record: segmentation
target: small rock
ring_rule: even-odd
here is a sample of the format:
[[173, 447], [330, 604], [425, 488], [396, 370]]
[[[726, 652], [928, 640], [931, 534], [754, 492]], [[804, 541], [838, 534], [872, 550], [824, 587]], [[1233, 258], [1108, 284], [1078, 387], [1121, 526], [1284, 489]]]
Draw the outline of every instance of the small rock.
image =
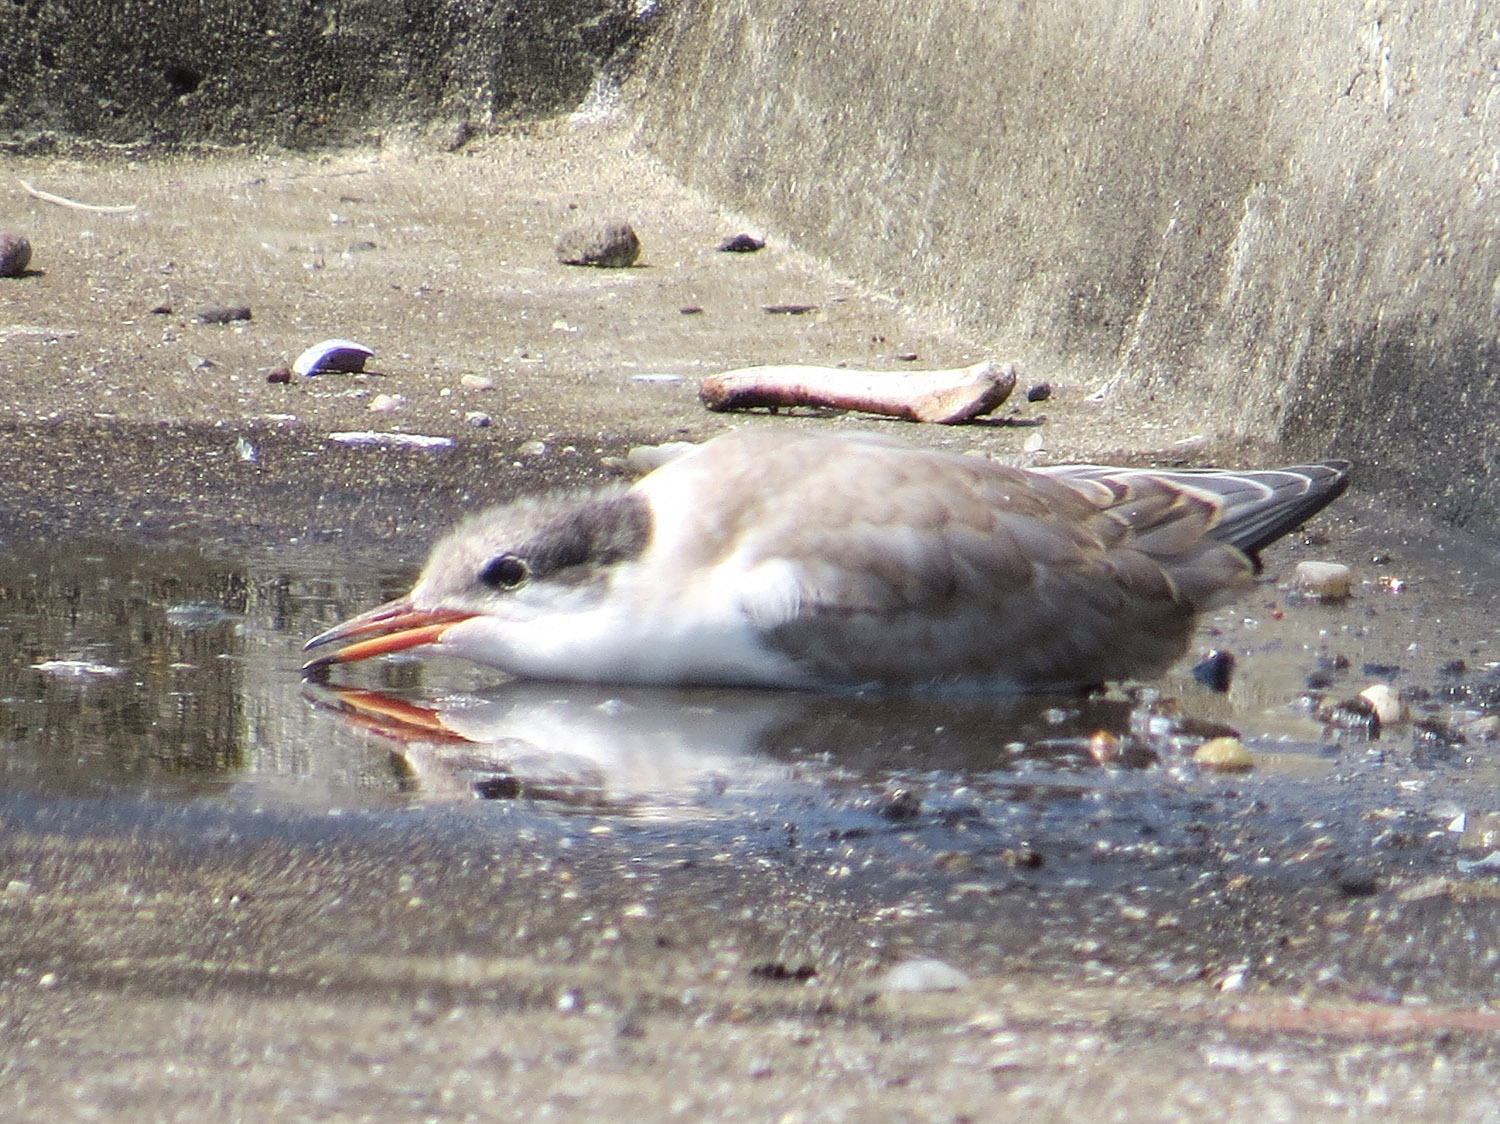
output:
[[485, 428], [490, 426], [492, 422], [491, 416], [487, 413], [479, 411], [465, 412], [464, 419], [466, 423], [476, 428]]
[[1052, 392], [1050, 383], [1042, 382], [1029, 387], [1026, 393], [1026, 401], [1031, 402], [1044, 402], [1050, 399]]
[[717, 252], [734, 253], [750, 253], [758, 251], [765, 246], [765, 241], [744, 233], [728, 238], [717, 247]]
[[1352, 572], [1349, 567], [1342, 564], [1308, 560], [1298, 563], [1293, 575], [1293, 585], [1312, 596], [1327, 600], [1342, 600], [1350, 595], [1352, 584]]
[[21, 235], [0, 229], [0, 277], [11, 278], [22, 276], [27, 271], [32, 255], [32, 249], [28, 239]]
[[199, 308], [194, 317], [196, 322], [206, 324], [226, 324], [241, 321], [248, 321], [252, 319], [251, 308], [247, 305], [224, 305], [210, 304]]
[[818, 306], [810, 304], [783, 303], [763, 306], [765, 312], [778, 315], [801, 315], [816, 311]]
[[685, 315], [696, 315], [701, 314], [705, 311], [701, 306], [691, 305], [686, 305], [679, 309], [680, 314]]
[[540, 440], [531, 440], [521, 444], [516, 451], [516, 455], [524, 457], [536, 457], [545, 455], [547, 451], [547, 444]]
[[638, 259], [641, 247], [640, 240], [631, 225], [618, 219], [580, 223], [565, 230], [559, 235], [555, 244], [556, 259], [563, 264], [604, 268], [624, 268], [633, 265]]
[[887, 791], [879, 802], [878, 811], [881, 816], [891, 821], [902, 822], [914, 819], [920, 815], [922, 807], [922, 799], [920, 795], [908, 788], [898, 787]]
[[1242, 772], [1254, 768], [1254, 758], [1238, 739], [1230, 737], [1216, 737], [1208, 740], [1198, 747], [1193, 756], [1194, 763], [1202, 768], [1220, 772]]
[[1400, 722], [1406, 715], [1406, 706], [1395, 691], [1388, 684], [1376, 683], [1361, 691], [1359, 697], [1369, 704], [1382, 726], [1393, 725]]
[[171, 315], [173, 312], [173, 307], [169, 304], [164, 303], [156, 306], [150, 310], [150, 314], [155, 315]]
[[368, 409], [372, 412], [379, 412], [383, 413], [395, 411], [405, 404], [405, 400], [403, 396], [383, 393], [374, 396], [369, 402]]
[[1371, 896], [1379, 891], [1379, 882], [1375, 875], [1370, 871], [1355, 867], [1342, 869], [1333, 872], [1333, 880], [1340, 891], [1351, 897], [1360, 897]]
[[1212, 690], [1221, 693], [1229, 692], [1236, 663], [1233, 653], [1215, 648], [1191, 669], [1195, 680]]
[[283, 363], [271, 369], [266, 376], [266, 382], [274, 384], [286, 384], [291, 382], [292, 372], [289, 364]]
[[932, 992], [961, 990], [970, 984], [970, 978], [960, 970], [938, 959], [915, 959], [896, 965], [886, 973], [880, 982], [879, 989], [884, 992]]
[[1360, 696], [1335, 703], [1319, 711], [1318, 718], [1330, 726], [1372, 739], [1378, 738], [1381, 731], [1381, 721], [1369, 699]]
[[494, 379], [487, 376], [472, 374], [466, 374], [460, 377], [460, 384], [464, 389], [476, 391], [486, 391], [494, 389], [495, 385]]

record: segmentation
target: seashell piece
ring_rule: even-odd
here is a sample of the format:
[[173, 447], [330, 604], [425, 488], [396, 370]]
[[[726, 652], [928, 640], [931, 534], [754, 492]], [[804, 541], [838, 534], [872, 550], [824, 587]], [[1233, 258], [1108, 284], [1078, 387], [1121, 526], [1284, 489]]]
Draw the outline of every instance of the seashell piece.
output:
[[373, 350], [359, 343], [344, 339], [330, 339], [319, 342], [303, 351], [291, 365], [292, 371], [298, 375], [309, 376], [327, 372], [354, 373], [363, 372], [366, 361], [374, 355]]

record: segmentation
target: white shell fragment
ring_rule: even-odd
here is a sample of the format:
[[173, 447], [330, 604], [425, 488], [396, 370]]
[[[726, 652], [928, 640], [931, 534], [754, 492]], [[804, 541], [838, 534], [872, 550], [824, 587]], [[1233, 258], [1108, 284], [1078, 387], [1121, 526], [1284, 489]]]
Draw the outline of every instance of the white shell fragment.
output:
[[345, 373], [363, 372], [366, 361], [374, 355], [373, 350], [359, 343], [344, 339], [328, 339], [309, 347], [298, 356], [291, 366], [293, 372], [303, 377], [332, 372]]
[[886, 992], [923, 992], [956, 991], [969, 985], [970, 979], [965, 973], [941, 960], [933, 959], [913, 959], [894, 966], [884, 976], [878, 985], [880, 990]]
[[450, 447], [456, 444], [454, 439], [443, 436], [431, 436], [415, 434], [368, 431], [342, 431], [329, 433], [328, 439], [341, 444], [402, 446], [433, 449]]
[[1294, 586], [1313, 596], [1328, 600], [1339, 600], [1349, 597], [1352, 585], [1352, 570], [1343, 564], [1308, 560], [1300, 562], [1294, 571], [1293, 580]]
[[1398, 724], [1406, 715], [1406, 708], [1396, 691], [1386, 684], [1378, 683], [1370, 686], [1361, 691], [1359, 697], [1367, 701], [1383, 727]]
[[31, 665], [32, 669], [46, 674], [64, 677], [103, 676], [116, 676], [124, 673], [124, 668], [85, 659], [55, 659], [44, 661]]

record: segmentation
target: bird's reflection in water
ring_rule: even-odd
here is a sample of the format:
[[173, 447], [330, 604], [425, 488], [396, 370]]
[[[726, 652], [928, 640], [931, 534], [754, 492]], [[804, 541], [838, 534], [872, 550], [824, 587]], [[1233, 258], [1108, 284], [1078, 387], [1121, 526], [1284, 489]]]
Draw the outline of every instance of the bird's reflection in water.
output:
[[771, 692], [628, 689], [559, 684], [513, 683], [482, 697], [467, 694], [417, 702], [367, 689], [308, 685], [307, 694], [317, 704], [337, 708], [351, 721], [394, 741], [393, 758], [404, 786], [426, 799], [517, 798], [552, 801], [588, 809], [639, 813], [694, 808], [704, 811], [734, 793], [795, 781], [798, 766], [757, 753], [766, 731], [790, 719], [801, 704], [796, 696]]
[[987, 781], [986, 788], [1028, 790], [1049, 778], [1077, 783], [1082, 772], [1147, 768], [1174, 751], [1175, 726], [1140, 699], [891, 697], [742, 690], [695, 690], [514, 682], [487, 693], [416, 700], [368, 689], [308, 684], [308, 698], [389, 741], [402, 787], [424, 800], [519, 798], [550, 801], [586, 810], [636, 814], [706, 815], [725, 805], [818, 790], [871, 791], [895, 779], [941, 774], [959, 783]]

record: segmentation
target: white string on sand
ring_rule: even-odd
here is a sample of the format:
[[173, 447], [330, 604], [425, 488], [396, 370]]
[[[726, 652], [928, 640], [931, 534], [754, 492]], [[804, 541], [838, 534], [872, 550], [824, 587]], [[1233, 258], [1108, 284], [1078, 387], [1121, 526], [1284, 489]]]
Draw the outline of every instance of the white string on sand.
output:
[[99, 213], [126, 213], [137, 209], [137, 204], [111, 205], [101, 205], [89, 204], [69, 199], [52, 193], [37, 189], [24, 180], [18, 180], [22, 188], [29, 194], [43, 201], [78, 210]]

